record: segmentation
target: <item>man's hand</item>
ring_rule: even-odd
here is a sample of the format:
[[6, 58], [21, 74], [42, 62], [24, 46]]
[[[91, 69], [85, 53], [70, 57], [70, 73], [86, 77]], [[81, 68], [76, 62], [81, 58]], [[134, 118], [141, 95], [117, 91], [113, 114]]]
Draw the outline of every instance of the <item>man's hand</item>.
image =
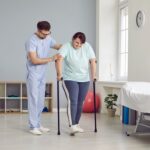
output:
[[62, 46], [62, 44], [56, 44], [52, 47], [56, 50], [59, 50]]

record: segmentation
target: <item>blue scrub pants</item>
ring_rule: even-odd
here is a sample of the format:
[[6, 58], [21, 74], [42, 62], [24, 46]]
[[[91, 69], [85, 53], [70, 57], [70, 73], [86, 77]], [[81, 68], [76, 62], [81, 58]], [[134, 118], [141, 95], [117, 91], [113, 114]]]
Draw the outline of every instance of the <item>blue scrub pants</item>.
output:
[[44, 107], [45, 93], [45, 76], [40, 77], [36, 76], [28, 75], [27, 80], [27, 87], [28, 103], [29, 119], [29, 124], [31, 129], [35, 128], [39, 128], [41, 125], [40, 120], [41, 112], [42, 112]]

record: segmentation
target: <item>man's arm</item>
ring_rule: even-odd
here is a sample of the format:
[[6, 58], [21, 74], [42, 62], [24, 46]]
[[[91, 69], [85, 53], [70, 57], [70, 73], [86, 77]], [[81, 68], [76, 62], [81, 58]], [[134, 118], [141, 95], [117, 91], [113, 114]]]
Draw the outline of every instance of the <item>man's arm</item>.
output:
[[95, 59], [90, 59], [90, 63], [91, 73], [92, 80], [96, 79], [96, 59], [94, 58]]
[[42, 64], [46, 64], [50, 62], [55, 60], [56, 58], [55, 59], [56, 55], [53, 56], [48, 58], [38, 58], [36, 52], [29, 52], [28, 54], [28, 58], [32, 63], [33, 64], [38, 65]]
[[56, 50], [59, 50], [62, 46], [62, 44], [55, 44], [52, 48]]

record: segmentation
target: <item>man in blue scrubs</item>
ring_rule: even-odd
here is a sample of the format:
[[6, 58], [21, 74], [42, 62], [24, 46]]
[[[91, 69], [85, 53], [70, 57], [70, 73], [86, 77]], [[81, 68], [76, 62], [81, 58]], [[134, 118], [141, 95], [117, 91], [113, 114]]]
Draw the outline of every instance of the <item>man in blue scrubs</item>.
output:
[[49, 22], [45, 21], [41, 21], [37, 23], [37, 29], [36, 33], [33, 34], [26, 43], [25, 45], [27, 56], [27, 61], [26, 65], [27, 69], [27, 88], [28, 102], [29, 118], [30, 132], [37, 135], [41, 135], [44, 132], [49, 132], [49, 129], [47, 128], [42, 127], [40, 120], [41, 113], [44, 107], [45, 87], [46, 80], [45, 79], [46, 67], [49, 62], [54, 61], [60, 56], [56, 55], [52, 56], [54, 57], [49, 57], [49, 53], [51, 48], [58, 50], [61, 46], [61, 44], [56, 44], [56, 42], [50, 35], [50, 29], [51, 27]]

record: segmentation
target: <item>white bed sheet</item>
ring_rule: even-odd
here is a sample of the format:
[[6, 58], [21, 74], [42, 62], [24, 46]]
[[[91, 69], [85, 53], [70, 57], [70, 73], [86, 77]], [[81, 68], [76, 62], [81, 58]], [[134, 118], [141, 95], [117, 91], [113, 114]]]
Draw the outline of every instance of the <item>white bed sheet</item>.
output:
[[140, 111], [138, 112], [150, 113], [150, 82], [127, 82], [121, 89], [118, 99], [118, 103], [121, 105], [128, 107], [135, 110]]

